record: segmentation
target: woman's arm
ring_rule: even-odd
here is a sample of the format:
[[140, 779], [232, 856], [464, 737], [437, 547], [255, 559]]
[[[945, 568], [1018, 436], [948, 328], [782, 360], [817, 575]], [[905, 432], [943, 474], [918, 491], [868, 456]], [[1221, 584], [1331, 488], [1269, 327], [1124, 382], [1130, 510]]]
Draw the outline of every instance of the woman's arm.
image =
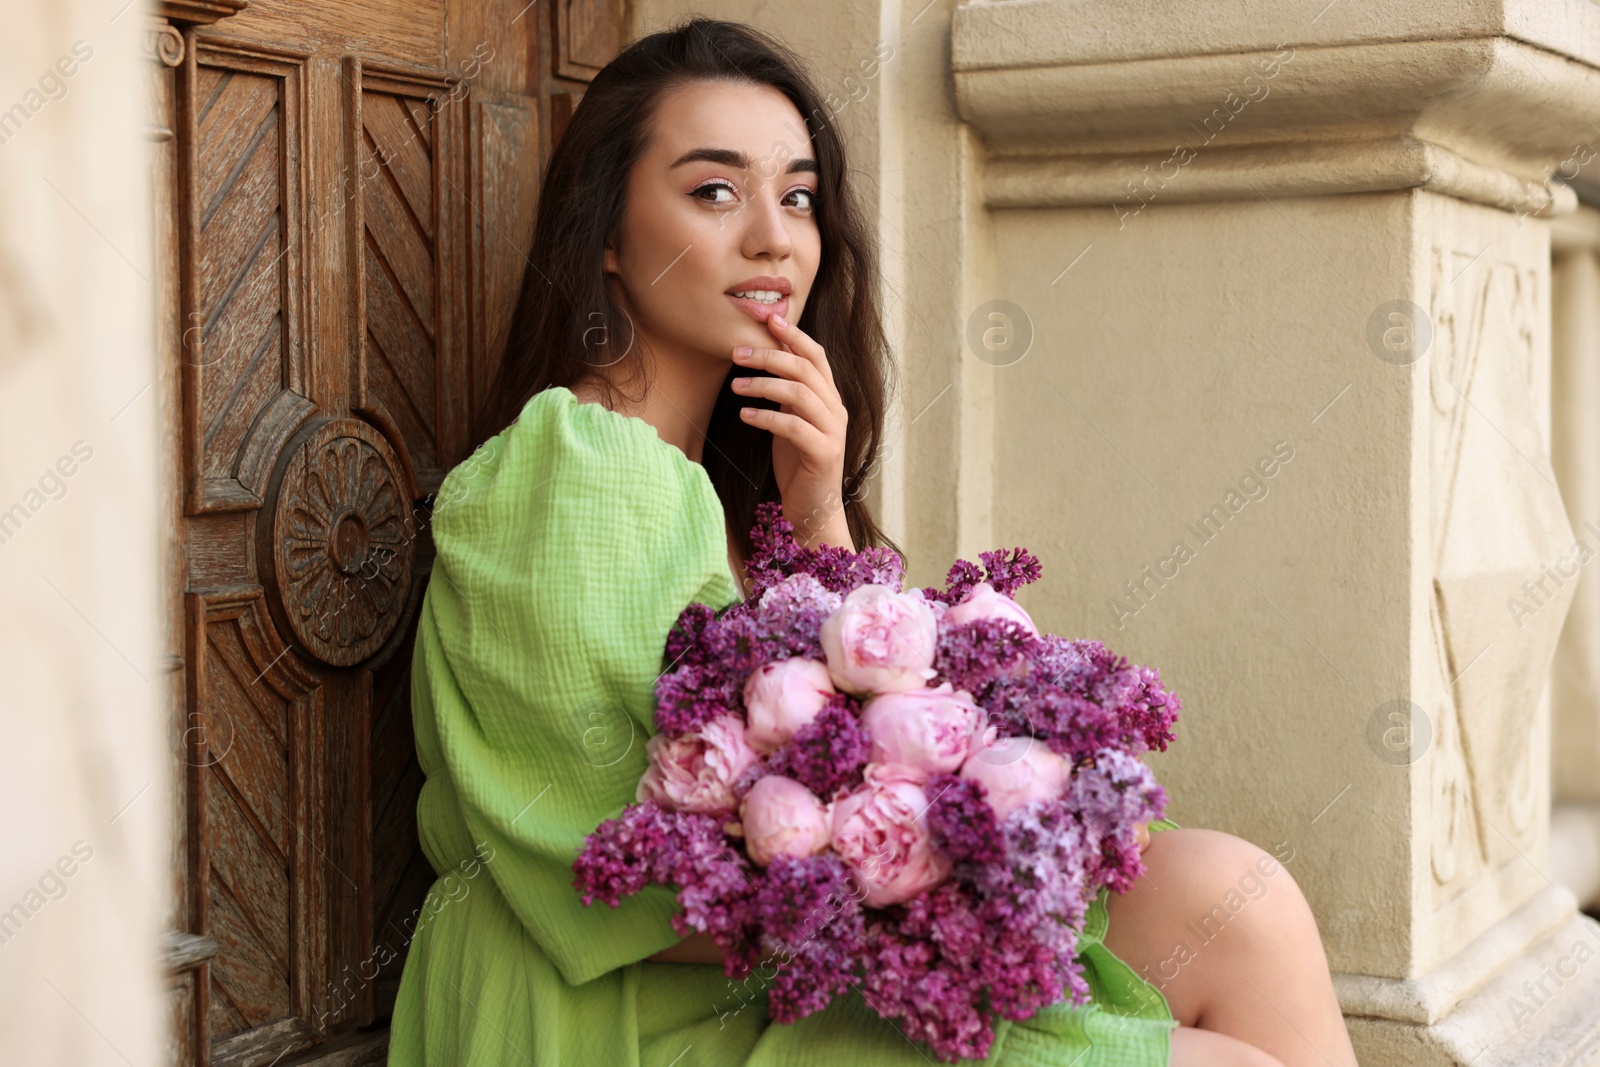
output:
[[633, 802], [648, 760], [637, 740], [649, 732], [666, 639], [686, 605], [703, 600], [715, 610], [737, 595], [727, 561], [722, 508], [706, 476], [646, 424], [550, 389], [531, 399], [525, 415], [493, 446], [489, 460], [452, 469], [441, 494], [451, 502], [434, 516], [435, 566], [421, 610], [412, 691], [419, 761], [428, 778], [417, 816], [452, 866], [477, 841], [495, 849], [483, 866], [514, 915], [568, 985], [579, 986], [684, 941], [670, 920], [682, 907], [668, 886], [648, 885], [616, 906], [586, 906], [574, 884], [574, 861], [597, 826]]
[[676, 944], [647, 957], [649, 961], [660, 962], [713, 964], [721, 966], [725, 964], [723, 953], [714, 940], [707, 934], [695, 932]]

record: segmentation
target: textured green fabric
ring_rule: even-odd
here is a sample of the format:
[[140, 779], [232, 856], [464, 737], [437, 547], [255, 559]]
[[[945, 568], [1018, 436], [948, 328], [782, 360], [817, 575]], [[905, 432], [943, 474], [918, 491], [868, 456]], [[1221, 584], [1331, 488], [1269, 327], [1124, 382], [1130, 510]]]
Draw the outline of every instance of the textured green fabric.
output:
[[[390, 1067], [589, 1067], [837, 1067], [926, 1064], [932, 1059], [852, 995], [794, 1026], [770, 1025], [758, 981], [735, 989], [717, 966], [653, 963], [644, 958], [680, 940], [668, 921], [678, 906], [670, 889], [655, 886], [613, 908], [581, 905], [570, 868], [586, 834], [631, 803], [645, 766], [644, 742], [653, 732], [653, 688], [668, 630], [684, 606], [697, 601], [719, 609], [740, 595], [728, 562], [724, 513], [705, 471], [645, 424], [553, 387], [531, 398], [518, 421], [445, 477], [433, 517], [437, 557], [421, 611], [411, 680], [418, 758], [427, 778], [418, 803], [419, 836], [437, 873], [413, 935], [393, 1016]], [[1152, 1067], [1167, 1064], [1171, 1016], [1163, 996], [1104, 949], [1104, 891], [1090, 910], [1082, 953], [1098, 1003], [1079, 1008], [1053, 1006], [1024, 1023], [1001, 1022], [989, 1062], [1014, 1067]]]

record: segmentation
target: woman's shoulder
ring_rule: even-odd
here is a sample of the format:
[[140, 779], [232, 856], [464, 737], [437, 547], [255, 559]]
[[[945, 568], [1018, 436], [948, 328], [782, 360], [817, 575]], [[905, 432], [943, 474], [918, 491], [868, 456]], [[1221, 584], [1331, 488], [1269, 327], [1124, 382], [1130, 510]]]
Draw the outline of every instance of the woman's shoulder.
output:
[[533, 474], [540, 485], [557, 480], [576, 480], [584, 482], [630, 481], [645, 489], [660, 485], [663, 479], [680, 486], [706, 474], [677, 448], [662, 440], [646, 421], [616, 413], [597, 403], [583, 402], [567, 387], [552, 386], [530, 397], [515, 421], [490, 438], [446, 475], [439, 494], [442, 501], [453, 502], [488, 488], [508, 485], [514, 491], [532, 489], [519, 480]]
[[691, 475], [697, 467], [682, 451], [662, 440], [649, 423], [611, 410], [596, 402], [584, 400], [567, 387], [553, 386], [540, 391], [527, 401], [517, 419], [488, 442], [506, 451], [525, 451], [553, 461], [558, 459], [612, 461], [621, 459], [668, 471], [680, 477]]
[[445, 475], [433, 508], [436, 538], [490, 526], [535, 534], [552, 524], [562, 525], [587, 516], [597, 522], [625, 526], [668, 522], [701, 526], [723, 539], [721, 506], [704, 468], [659, 436], [649, 422], [609, 410], [599, 403], [581, 401], [570, 389], [558, 386], [542, 390], [527, 401], [517, 419]]
[[[737, 593], [727, 562], [727, 534], [722, 506], [705, 470], [656, 434], [651, 424], [578, 399], [567, 389], [554, 386], [531, 397], [516, 420], [447, 474], [435, 500], [432, 516], [435, 571], [447, 574], [446, 594], [480, 606], [509, 596], [494, 609], [503, 624], [509, 613], [537, 613], [543, 632], [578, 625], [588, 599], [616, 587], [630, 589], [628, 613], [649, 612], [651, 604], [674, 617], [691, 599]], [[537, 582], [543, 595], [528, 598], [529, 582]], [[616, 616], [603, 610], [601, 622]]]

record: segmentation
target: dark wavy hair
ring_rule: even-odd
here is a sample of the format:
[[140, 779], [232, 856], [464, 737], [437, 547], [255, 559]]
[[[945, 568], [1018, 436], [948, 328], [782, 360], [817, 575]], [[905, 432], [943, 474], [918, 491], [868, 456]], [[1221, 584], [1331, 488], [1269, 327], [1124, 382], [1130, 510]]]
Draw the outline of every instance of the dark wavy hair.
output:
[[[734, 22], [694, 18], [630, 44], [595, 76], [554, 149], [542, 182], [532, 248], [497, 376], [472, 430], [474, 447], [514, 422], [530, 397], [549, 387], [574, 385], [616, 362], [650, 388], [630, 330], [598, 329], [597, 325], [631, 322], [611, 298], [603, 267], [604, 249], [622, 224], [630, 170], [644, 152], [662, 94], [694, 81], [729, 81], [769, 86], [783, 93], [804, 117], [815, 151], [820, 188], [812, 204], [821, 239], [821, 262], [798, 326], [825, 348], [848, 418], [842, 492], [848, 529], [857, 549], [882, 545], [900, 552], [877, 525], [862, 498], [882, 444], [891, 364], [877, 294], [877, 250], [851, 190], [843, 140], [801, 60], [783, 44], [754, 28]], [[712, 413], [702, 460], [746, 558], [753, 554], [749, 534], [759, 502], [782, 500], [772, 470], [771, 434], [738, 418], [740, 405], [778, 406], [768, 398], [739, 396], [727, 384], [735, 374], [766, 373], [730, 365]], [[599, 375], [610, 407], [619, 391], [610, 375]]]

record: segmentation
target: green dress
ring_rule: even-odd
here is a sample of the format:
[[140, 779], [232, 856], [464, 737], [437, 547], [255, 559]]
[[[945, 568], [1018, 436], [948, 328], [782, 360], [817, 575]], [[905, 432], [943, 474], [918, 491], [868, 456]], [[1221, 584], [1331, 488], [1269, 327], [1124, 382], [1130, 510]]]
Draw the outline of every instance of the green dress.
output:
[[[678, 907], [671, 889], [653, 886], [613, 908], [581, 903], [571, 869], [586, 834], [634, 800], [653, 726], [653, 691], [667, 634], [682, 608], [695, 601], [719, 608], [740, 597], [728, 560], [724, 513], [706, 472], [642, 420], [615, 413], [557, 386], [532, 397], [517, 422], [448, 474], [435, 504], [437, 558], [421, 609], [412, 674], [412, 706], [419, 762], [427, 777], [418, 802], [419, 837], [437, 878], [414, 926], [391, 1026], [390, 1067], [897, 1067], [922, 1067], [934, 1059], [852, 994], [794, 1025], [771, 1024], [758, 982], [731, 984], [718, 966], [651, 962], [645, 958], [681, 940], [668, 921]], [[1017, 1067], [1154, 1067], [1166, 1064], [1173, 1020], [1164, 996], [1103, 947], [1105, 890], [1090, 910], [1081, 953], [1096, 1002], [1079, 1008], [1058, 1004], [1019, 1024], [1001, 1020], [988, 1063]]]

